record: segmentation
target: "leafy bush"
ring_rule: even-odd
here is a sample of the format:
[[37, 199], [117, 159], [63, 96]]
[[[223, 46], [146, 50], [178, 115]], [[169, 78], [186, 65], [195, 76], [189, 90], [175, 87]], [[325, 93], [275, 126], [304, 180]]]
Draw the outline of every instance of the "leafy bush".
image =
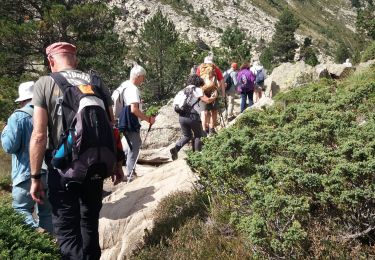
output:
[[372, 42], [366, 49], [363, 53], [361, 59], [362, 62], [366, 62], [366, 61], [375, 59], [375, 41], [372, 41]]
[[[222, 131], [214, 138], [206, 139], [202, 153], [191, 153], [187, 161], [200, 175], [200, 181], [207, 194], [213, 197], [230, 211], [228, 222], [234, 225], [248, 240], [255, 255], [261, 258], [299, 258], [314, 257], [325, 258], [333, 256], [340, 258], [354, 257], [354, 258], [374, 256], [373, 248], [369, 247], [374, 240], [375, 192], [374, 176], [375, 166], [375, 116], [375, 68], [367, 74], [351, 78], [341, 83], [327, 80], [280, 94], [276, 98], [276, 105], [261, 111], [251, 111], [242, 115], [233, 127]], [[227, 219], [227, 211], [223, 219]]]
[[1, 201], [0, 204], [0, 259], [59, 259], [60, 257], [57, 248], [52, 239], [49, 235], [37, 233], [34, 229], [25, 225], [23, 217], [17, 213], [8, 205]]

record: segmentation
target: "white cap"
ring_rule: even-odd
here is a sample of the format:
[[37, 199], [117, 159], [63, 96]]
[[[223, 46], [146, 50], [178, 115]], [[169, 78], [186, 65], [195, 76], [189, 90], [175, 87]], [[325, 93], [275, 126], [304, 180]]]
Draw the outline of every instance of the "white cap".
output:
[[15, 101], [16, 102], [20, 102], [25, 100], [32, 99], [33, 95], [34, 83], [36, 82], [32, 81], [28, 81], [28, 82], [21, 83], [18, 88], [19, 96]]
[[204, 63], [209, 64], [213, 63], [213, 57], [212, 56], [208, 56], [204, 58]]

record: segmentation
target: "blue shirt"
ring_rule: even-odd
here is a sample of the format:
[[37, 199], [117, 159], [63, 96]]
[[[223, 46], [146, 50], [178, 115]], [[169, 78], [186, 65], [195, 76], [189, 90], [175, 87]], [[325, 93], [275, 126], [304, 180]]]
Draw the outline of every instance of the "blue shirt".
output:
[[[12, 154], [12, 182], [14, 186], [30, 178], [30, 172], [29, 149], [30, 139], [33, 128], [32, 120], [32, 116], [25, 112], [16, 110], [8, 119], [7, 124], [3, 131], [1, 135], [1, 141], [3, 149], [8, 153]], [[31, 107], [31, 103], [29, 103], [24, 106], [27, 107]]]

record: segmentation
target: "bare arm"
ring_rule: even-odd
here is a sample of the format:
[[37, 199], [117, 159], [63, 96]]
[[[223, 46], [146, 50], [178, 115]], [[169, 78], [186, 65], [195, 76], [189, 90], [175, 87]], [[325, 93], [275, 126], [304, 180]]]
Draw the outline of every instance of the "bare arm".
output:
[[221, 89], [221, 93], [224, 98], [225, 96], [225, 88], [224, 79], [220, 81], [219, 84], [219, 85]]
[[110, 118], [109, 119], [112, 124], [112, 126], [115, 125], [115, 121], [114, 117], [113, 108], [112, 106], [108, 106], [109, 116]]
[[[30, 141], [30, 161], [31, 175], [35, 175], [40, 174], [40, 172], [46, 148], [47, 140], [47, 128], [48, 120], [47, 111], [43, 108], [36, 106], [34, 107], [33, 122], [34, 126]], [[40, 180], [36, 179], [32, 179], [30, 191], [32, 197], [34, 201], [38, 203], [42, 203], [41, 199], [45, 196], [43, 186]]]
[[155, 118], [153, 117], [149, 117], [144, 114], [139, 108], [139, 104], [137, 103], [133, 103], [129, 106], [131, 106], [131, 112], [135, 115], [142, 120], [144, 120], [149, 123], [152, 124], [155, 122]]
[[217, 99], [214, 97], [207, 97], [206, 95], [202, 95], [204, 96], [200, 97], [200, 101], [201, 99], [204, 103], [208, 104], [213, 102]]

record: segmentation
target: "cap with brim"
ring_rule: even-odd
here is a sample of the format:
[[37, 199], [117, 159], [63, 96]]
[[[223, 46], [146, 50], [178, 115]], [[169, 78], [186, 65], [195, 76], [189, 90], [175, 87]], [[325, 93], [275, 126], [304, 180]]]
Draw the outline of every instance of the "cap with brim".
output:
[[15, 102], [19, 102], [27, 100], [32, 99], [33, 95], [34, 83], [34, 81], [28, 81], [30, 82], [25, 82], [20, 84], [18, 89], [19, 95], [19, 96], [15, 101]]
[[50, 45], [46, 48], [46, 52], [47, 56], [51, 56], [56, 54], [65, 53], [76, 54], [76, 46], [72, 44], [65, 42], [57, 42]]

